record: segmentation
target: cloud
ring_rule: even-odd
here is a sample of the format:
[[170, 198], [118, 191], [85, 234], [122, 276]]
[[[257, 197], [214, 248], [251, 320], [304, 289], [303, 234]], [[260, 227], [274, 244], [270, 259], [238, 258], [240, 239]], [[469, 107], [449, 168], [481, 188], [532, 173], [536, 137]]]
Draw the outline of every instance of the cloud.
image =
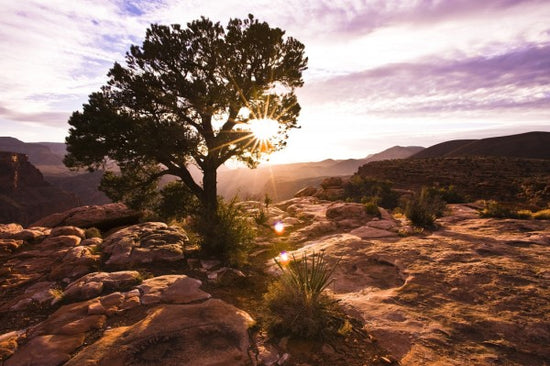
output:
[[550, 43], [543, 46], [531, 45], [492, 57], [476, 57], [459, 60], [437, 59], [425, 59], [415, 63], [394, 64], [378, 68], [337, 77], [317, 83], [307, 84], [301, 94], [304, 103], [327, 103], [342, 104], [347, 107], [358, 106], [363, 112], [390, 115], [398, 114], [402, 115], [421, 114], [458, 111], [467, 112], [478, 110], [531, 109], [550, 111]]
[[61, 111], [46, 112], [32, 113], [27, 113], [15, 111], [0, 105], [0, 119], [22, 122], [33, 123], [38, 123], [42, 125], [56, 127], [60, 125], [61, 120], [64, 124], [68, 119], [69, 113]]

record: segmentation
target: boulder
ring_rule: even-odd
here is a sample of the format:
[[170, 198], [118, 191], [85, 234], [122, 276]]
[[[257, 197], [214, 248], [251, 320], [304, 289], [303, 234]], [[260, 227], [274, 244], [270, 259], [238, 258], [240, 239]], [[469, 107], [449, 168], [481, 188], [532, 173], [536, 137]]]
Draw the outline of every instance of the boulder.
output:
[[164, 223], [158, 222], [150, 222], [136, 225], [122, 229], [112, 234], [105, 239], [103, 243], [103, 252], [109, 256], [106, 264], [115, 266], [130, 265], [141, 263], [150, 263], [158, 261], [171, 262], [184, 259], [184, 247], [188, 242], [188, 238], [186, 234], [181, 228], [174, 226], [168, 226]]
[[312, 187], [311, 185], [300, 190], [296, 193], [295, 193], [294, 197], [300, 197], [315, 196], [318, 192], [319, 191], [318, 188]]
[[355, 235], [363, 239], [383, 238], [386, 237], [397, 237], [398, 235], [397, 233], [386, 230], [373, 227], [369, 226], [363, 226], [350, 231], [350, 234]]
[[122, 203], [110, 203], [112, 204], [85, 206], [77, 207], [61, 213], [57, 213], [43, 218], [34, 223], [32, 226], [43, 226], [47, 227], [66, 226], [76, 226], [82, 228], [86, 228], [95, 227], [103, 231], [105, 231], [119, 226], [136, 224], [141, 215], [138, 211], [132, 210]]
[[137, 288], [142, 293], [141, 302], [144, 304], [165, 303], [184, 304], [207, 299], [212, 296], [199, 288], [202, 284], [200, 280], [195, 279], [182, 275], [164, 275], [145, 280]]
[[161, 305], [153, 309], [146, 318], [130, 326], [117, 328], [106, 331], [100, 339], [77, 354], [64, 366], [78, 366], [92, 363], [97, 366], [118, 365], [140, 365], [144, 364], [200, 366], [231, 365], [237, 366], [250, 364], [248, 349], [250, 345], [248, 330], [253, 322], [252, 318], [245, 312], [220, 300], [212, 299], [202, 303], [186, 305]]
[[22, 226], [16, 223], [11, 223], [7, 224], [0, 224], [0, 239], [7, 238], [12, 238], [14, 234], [18, 233], [23, 230]]
[[338, 202], [332, 204], [327, 208], [326, 213], [327, 218], [333, 221], [340, 221], [350, 219], [363, 222], [373, 217], [368, 215], [364, 205], [359, 203], [350, 203]]
[[50, 273], [49, 278], [53, 280], [59, 280], [67, 278], [70, 279], [74, 279], [95, 271], [99, 265], [101, 256], [99, 254], [95, 254], [90, 246], [84, 246], [80, 245], [73, 248], [69, 249], [63, 258], [62, 262], [53, 267]]
[[86, 300], [100, 295], [105, 290], [118, 290], [128, 288], [139, 283], [141, 278], [139, 272], [135, 271], [121, 271], [117, 272], [98, 272], [90, 273], [69, 284], [63, 292], [63, 298], [74, 300]]
[[72, 235], [80, 237], [81, 239], [85, 239], [86, 238], [84, 230], [78, 227], [74, 226], [60, 226], [53, 228], [50, 233], [50, 236]]
[[49, 335], [39, 336], [32, 339], [18, 350], [15, 354], [4, 362], [4, 366], [38, 365], [43, 366], [56, 366], [61, 365], [71, 358], [70, 354], [84, 343], [84, 334], [77, 335]]

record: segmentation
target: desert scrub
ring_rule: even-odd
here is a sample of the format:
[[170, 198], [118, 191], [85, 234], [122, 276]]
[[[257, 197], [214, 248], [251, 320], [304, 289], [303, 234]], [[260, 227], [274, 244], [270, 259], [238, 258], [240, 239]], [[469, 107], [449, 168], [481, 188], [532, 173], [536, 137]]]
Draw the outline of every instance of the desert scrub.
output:
[[299, 261], [293, 256], [291, 261], [286, 264], [275, 261], [282, 273], [278, 280], [270, 285], [264, 297], [267, 312], [266, 317], [268, 329], [272, 335], [280, 336], [289, 335], [302, 338], [325, 338], [337, 334], [343, 323], [343, 319], [336, 300], [330, 297], [325, 291], [333, 281], [332, 276], [337, 264], [331, 268], [328, 264], [323, 253], [314, 253], [308, 257], [305, 253]]
[[411, 222], [414, 226], [427, 229], [435, 227], [435, 221], [437, 218], [442, 216], [445, 208], [445, 203], [439, 195], [428, 189], [422, 188], [421, 192], [413, 197], [407, 204], [405, 210], [405, 215]]
[[539, 220], [550, 220], [550, 209], [546, 209], [544, 210], [538, 211], [532, 215], [533, 218]]
[[94, 227], [90, 227], [90, 228], [85, 229], [85, 235], [86, 239], [95, 238], [102, 238], [102, 234], [100, 230], [98, 228]]
[[220, 199], [218, 203], [218, 208], [215, 217], [210, 217], [203, 212], [194, 222], [192, 229], [198, 233], [198, 243], [203, 253], [208, 256], [215, 256], [232, 266], [241, 267], [245, 265], [248, 261], [248, 254], [253, 247], [256, 234], [254, 227], [249, 222], [245, 213], [237, 204], [237, 199], [235, 198], [230, 201], [226, 202]]
[[524, 219], [528, 219], [535, 218], [531, 211], [527, 210], [518, 210], [510, 206], [493, 200], [489, 200], [484, 202], [484, 207], [480, 213], [481, 217], [490, 218], [501, 218]]
[[381, 216], [381, 214], [376, 201], [369, 201], [364, 203], [366, 213], [369, 215], [374, 216], [380, 218]]

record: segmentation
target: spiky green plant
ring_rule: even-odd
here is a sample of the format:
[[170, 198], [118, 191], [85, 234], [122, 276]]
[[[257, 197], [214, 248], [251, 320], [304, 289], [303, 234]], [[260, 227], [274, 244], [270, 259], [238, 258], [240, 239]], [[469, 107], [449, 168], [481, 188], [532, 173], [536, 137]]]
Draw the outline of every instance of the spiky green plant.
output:
[[301, 260], [297, 260], [294, 255], [288, 265], [275, 260], [282, 273], [278, 281], [272, 284], [264, 297], [269, 311], [268, 318], [268, 326], [272, 333], [279, 335], [287, 334], [307, 338], [321, 338], [331, 334], [336, 334], [341, 325], [342, 319], [336, 306], [337, 301], [331, 298], [325, 291], [334, 281], [332, 277], [337, 264], [331, 268], [326, 260], [323, 252], [308, 256], [304, 253]]

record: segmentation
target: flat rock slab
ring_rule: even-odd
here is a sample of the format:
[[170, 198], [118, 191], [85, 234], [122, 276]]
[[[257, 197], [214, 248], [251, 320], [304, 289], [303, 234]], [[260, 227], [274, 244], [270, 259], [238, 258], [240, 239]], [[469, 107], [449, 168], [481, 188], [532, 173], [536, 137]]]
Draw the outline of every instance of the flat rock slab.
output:
[[185, 232], [181, 228], [173, 226], [169, 226], [164, 223], [158, 222], [149, 222], [141, 224], [135, 225], [120, 230], [112, 234], [103, 241], [103, 250], [109, 257], [105, 264], [115, 266], [130, 265], [155, 262], [160, 261], [171, 262], [180, 260], [184, 258], [184, 248], [189, 240]]
[[96, 365], [101, 366], [124, 365], [184, 365], [189, 366], [240, 365], [248, 365], [250, 362], [247, 351], [250, 344], [248, 329], [252, 324], [252, 319], [248, 314], [220, 300], [211, 299], [200, 304], [180, 305], [161, 305], [153, 309], [147, 317], [131, 326], [117, 328], [105, 332], [100, 340], [84, 349], [68, 362], [66, 366]]
[[184, 304], [209, 299], [211, 295], [201, 290], [200, 291], [201, 281], [184, 275], [164, 275], [145, 280], [142, 284], [137, 287], [142, 294], [141, 301], [144, 305], [162, 302], [163, 303]]
[[112, 204], [85, 206], [77, 207], [61, 213], [57, 213], [43, 218], [36, 222], [30, 226], [41, 226], [53, 228], [59, 226], [76, 226], [82, 228], [96, 227], [104, 231], [118, 226], [136, 224], [141, 215], [138, 211], [132, 210], [122, 203], [110, 203]]

